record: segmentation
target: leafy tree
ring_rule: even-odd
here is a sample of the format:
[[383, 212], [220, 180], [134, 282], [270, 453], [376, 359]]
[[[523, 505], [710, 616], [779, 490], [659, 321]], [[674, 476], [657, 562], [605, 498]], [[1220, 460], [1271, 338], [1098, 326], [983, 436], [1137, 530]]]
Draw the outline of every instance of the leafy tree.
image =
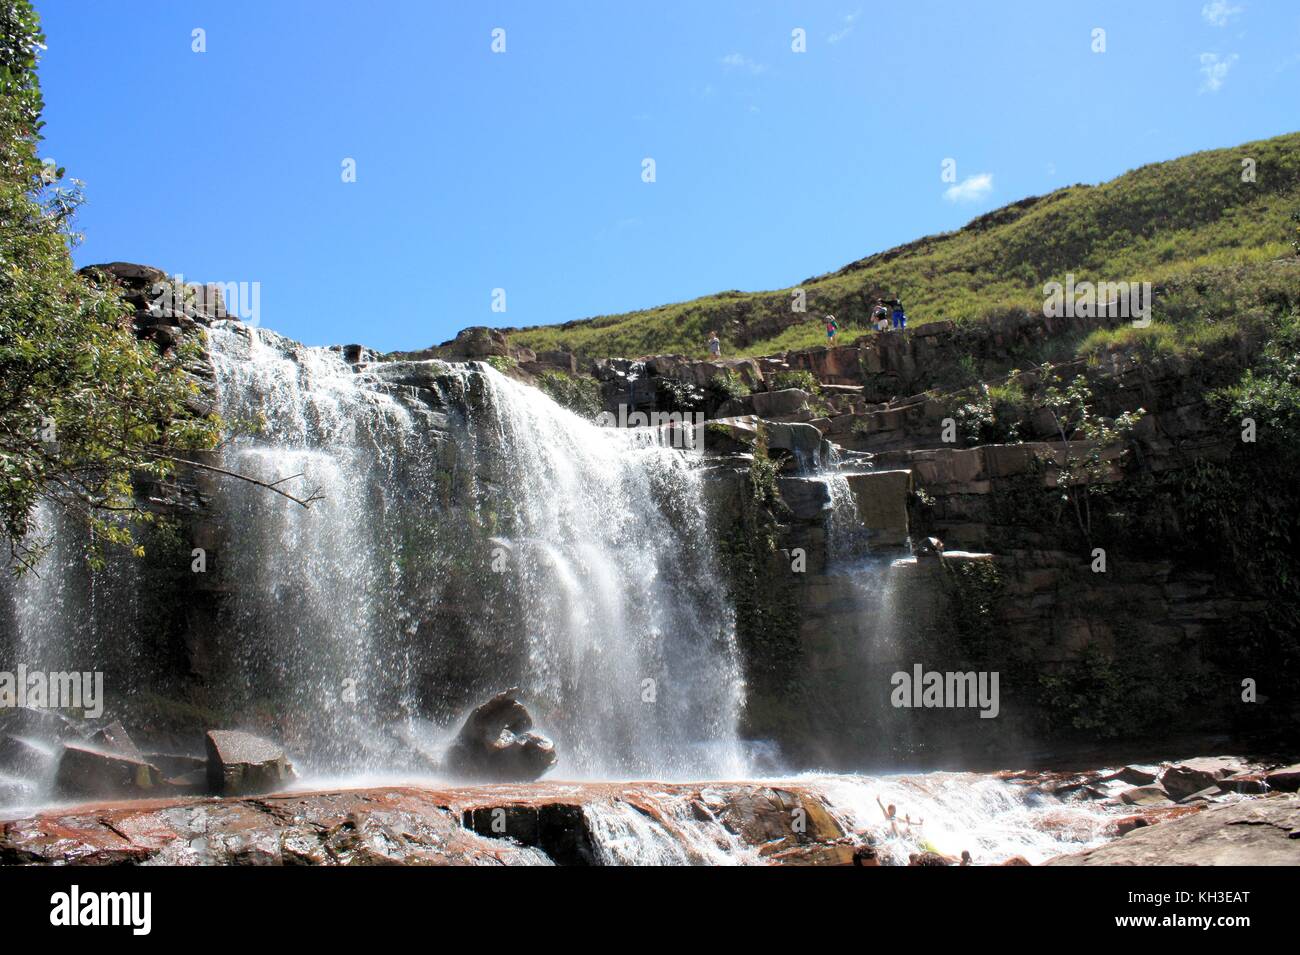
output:
[[1051, 415], [1054, 429], [1060, 437], [1062, 450], [1056, 482], [1062, 506], [1070, 508], [1084, 537], [1091, 545], [1092, 525], [1091, 499], [1107, 476], [1110, 465], [1103, 457], [1103, 451], [1117, 444], [1133, 429], [1144, 414], [1144, 409], [1123, 413], [1112, 420], [1097, 413], [1091, 385], [1086, 375], [1078, 375], [1065, 384], [1054, 381], [1051, 364], [1044, 364], [1040, 369], [1043, 386], [1041, 404]]
[[[122, 545], [142, 554], [131, 527], [154, 518], [137, 504], [132, 476], [166, 477], [181, 462], [219, 472], [219, 467], [187, 460], [189, 452], [214, 448], [223, 427], [218, 417], [200, 409], [198, 384], [183, 368], [200, 347], [192, 339], [165, 353], [135, 337], [130, 310], [116, 289], [86, 279], [75, 271], [70, 250], [78, 237], [71, 231], [73, 216], [83, 200], [81, 184], [38, 160], [43, 104], [35, 67], [45, 41], [30, 0], [0, 0], [0, 530], [19, 573], [34, 566], [48, 545], [34, 533], [33, 514], [40, 501], [77, 516], [88, 529], [88, 555], [93, 565], [102, 562], [104, 545]], [[264, 485], [304, 504], [315, 498], [296, 499], [275, 484]]]

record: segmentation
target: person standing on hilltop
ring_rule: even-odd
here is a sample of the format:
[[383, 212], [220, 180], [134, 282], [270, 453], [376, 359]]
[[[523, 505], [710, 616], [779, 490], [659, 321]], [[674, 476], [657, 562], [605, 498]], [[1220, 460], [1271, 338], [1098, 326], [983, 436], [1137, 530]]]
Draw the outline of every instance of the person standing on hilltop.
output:
[[893, 302], [892, 323], [894, 329], [902, 330], [906, 328], [906, 315], [901, 301], [896, 300]]
[[826, 327], [828, 343], [833, 342], [834, 337], [839, 328], [838, 323], [833, 315], [828, 315], [826, 318]]
[[707, 343], [710, 356], [715, 358], [720, 357], [721, 351], [721, 343], [716, 331], [711, 333]]
[[874, 303], [874, 306], [871, 312], [871, 325], [882, 332], [888, 328], [889, 316], [889, 311], [886, 306], [883, 299], [877, 298]]

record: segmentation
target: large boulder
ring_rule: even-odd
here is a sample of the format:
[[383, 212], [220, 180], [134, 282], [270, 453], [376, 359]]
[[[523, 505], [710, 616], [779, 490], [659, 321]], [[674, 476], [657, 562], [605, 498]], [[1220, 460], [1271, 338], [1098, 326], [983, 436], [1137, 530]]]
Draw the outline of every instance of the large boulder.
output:
[[142, 759], [126, 753], [114, 752], [85, 745], [68, 743], [64, 745], [55, 778], [55, 788], [60, 795], [76, 797], [120, 797], [158, 795], [163, 776], [158, 769]]
[[88, 733], [85, 726], [63, 715], [55, 710], [24, 707], [0, 707], [0, 732], [31, 739], [58, 742], [84, 740]]
[[557, 757], [553, 743], [543, 735], [531, 731], [534, 721], [518, 697], [519, 689], [511, 688], [495, 696], [471, 712], [447, 753], [445, 767], [452, 774], [475, 780], [511, 782], [531, 781], [540, 777], [555, 764]]
[[282, 749], [274, 743], [246, 732], [229, 730], [209, 731], [206, 738], [208, 787], [214, 793], [231, 796], [271, 792], [282, 788], [297, 777]]
[[1173, 799], [1181, 799], [1215, 786], [1222, 780], [1241, 772], [1247, 768], [1242, 762], [1231, 757], [1205, 757], [1181, 761], [1170, 766], [1161, 777], [1161, 784]]
[[800, 389], [785, 389], [777, 391], [756, 393], [752, 395], [750, 403], [755, 414], [767, 419], [773, 419], [807, 412], [810, 399], [809, 393]]
[[1120, 798], [1123, 803], [1136, 806], [1151, 807], [1167, 806], [1172, 804], [1171, 794], [1158, 784], [1142, 785], [1122, 792]]
[[120, 722], [115, 720], [95, 732], [90, 739], [90, 743], [94, 746], [105, 751], [125, 755], [137, 760], [146, 761], [143, 755]]
[[766, 422], [765, 427], [769, 452], [776, 451], [786, 451], [797, 461], [801, 468], [814, 468], [825, 462], [829, 453], [829, 444], [823, 439], [821, 431], [811, 424], [795, 422]]
[[1274, 790], [1288, 792], [1297, 792], [1300, 788], [1300, 764], [1296, 764], [1270, 771], [1264, 777], [1268, 787]]

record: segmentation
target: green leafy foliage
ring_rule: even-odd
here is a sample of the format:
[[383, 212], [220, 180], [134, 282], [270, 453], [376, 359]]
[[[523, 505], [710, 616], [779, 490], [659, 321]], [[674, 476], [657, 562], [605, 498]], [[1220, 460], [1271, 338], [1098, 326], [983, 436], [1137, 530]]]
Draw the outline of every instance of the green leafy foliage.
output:
[[1086, 375], [1078, 375], [1068, 382], [1059, 384], [1053, 381], [1052, 367], [1045, 365], [1039, 371], [1045, 384], [1039, 402], [1050, 415], [1061, 442], [1062, 455], [1059, 461], [1056, 482], [1061, 501], [1074, 512], [1080, 531], [1091, 542], [1092, 520], [1091, 500], [1099, 485], [1105, 482], [1112, 464], [1103, 454], [1120, 443], [1143, 416], [1144, 410], [1127, 411], [1112, 420], [1096, 413], [1092, 385]]
[[538, 376], [537, 384], [540, 389], [560, 405], [585, 417], [595, 417], [601, 412], [602, 406], [599, 383], [589, 376], [573, 375], [558, 371], [547, 371]]
[[707, 394], [710, 400], [718, 406], [729, 400], [739, 400], [751, 394], [751, 389], [740, 375], [732, 369], [715, 375], [710, 379], [707, 389]]
[[792, 370], [777, 373], [773, 378], [770, 385], [771, 390], [798, 389], [814, 394], [820, 393], [820, 384], [813, 372], [806, 370]]
[[659, 409], [669, 412], [693, 413], [703, 408], [708, 397], [706, 393], [692, 383], [673, 378], [661, 377], [656, 379], [657, 402]]
[[37, 53], [44, 47], [38, 20], [28, 0], [0, 0], [0, 523], [18, 571], [38, 562], [45, 544], [33, 532], [32, 513], [40, 500], [77, 515], [88, 526], [91, 561], [99, 561], [105, 544], [127, 546], [140, 553], [130, 525], [153, 517], [138, 507], [133, 494], [133, 474], [163, 477], [174, 468], [176, 452], [213, 447], [220, 422], [191, 414], [186, 406], [199, 390], [182, 365], [193, 356], [194, 343], [165, 355], [133, 335], [129, 312], [115, 289], [97, 286], [75, 273], [70, 254], [72, 217], [82, 200], [79, 182], [64, 186], [62, 171], [48, 168], [37, 159], [42, 103], [36, 72]]

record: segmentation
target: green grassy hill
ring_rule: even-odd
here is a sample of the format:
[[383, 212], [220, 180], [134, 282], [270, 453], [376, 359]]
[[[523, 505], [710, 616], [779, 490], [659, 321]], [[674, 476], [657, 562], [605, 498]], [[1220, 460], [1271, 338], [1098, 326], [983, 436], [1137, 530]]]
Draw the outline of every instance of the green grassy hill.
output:
[[[807, 313], [792, 312], [792, 289], [752, 293], [728, 292], [635, 312], [511, 331], [511, 342], [538, 350], [566, 347], [587, 357], [632, 356], [669, 352], [703, 356], [709, 331], [718, 330], [728, 355], [759, 355], [825, 343], [822, 315], [833, 312], [842, 324], [841, 342], [867, 333], [860, 325], [875, 294], [900, 295], [913, 325], [937, 320], [972, 321], [1008, 309], [1041, 310], [1044, 284], [1073, 272], [1078, 279], [1182, 285], [1204, 272], [1209, 279], [1225, 271], [1237, 276], [1290, 253], [1291, 214], [1300, 211], [1300, 132], [1226, 149], [1208, 151], [1140, 168], [1098, 186], [1073, 185], [1044, 196], [1024, 199], [978, 218], [958, 231], [932, 236], [854, 262], [835, 272], [804, 281]], [[1244, 157], [1255, 160], [1255, 182], [1242, 181]]]

